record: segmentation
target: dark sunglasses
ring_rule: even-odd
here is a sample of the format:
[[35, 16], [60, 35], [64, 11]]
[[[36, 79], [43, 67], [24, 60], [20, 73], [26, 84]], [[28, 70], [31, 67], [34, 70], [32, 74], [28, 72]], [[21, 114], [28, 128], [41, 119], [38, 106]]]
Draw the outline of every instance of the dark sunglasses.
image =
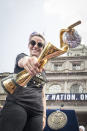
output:
[[36, 41], [32, 40], [28, 43], [31, 44], [33, 47], [37, 44], [38, 47], [40, 48], [44, 47], [44, 44], [40, 42], [36, 43]]

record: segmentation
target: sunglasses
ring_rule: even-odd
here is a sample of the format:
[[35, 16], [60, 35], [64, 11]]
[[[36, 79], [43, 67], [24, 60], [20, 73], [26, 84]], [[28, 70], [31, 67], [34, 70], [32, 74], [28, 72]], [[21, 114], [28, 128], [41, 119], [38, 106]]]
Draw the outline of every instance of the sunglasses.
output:
[[44, 47], [44, 44], [40, 42], [37, 43], [37, 42], [33, 40], [32, 40], [28, 43], [31, 44], [33, 47], [37, 44], [38, 48], [40, 48]]

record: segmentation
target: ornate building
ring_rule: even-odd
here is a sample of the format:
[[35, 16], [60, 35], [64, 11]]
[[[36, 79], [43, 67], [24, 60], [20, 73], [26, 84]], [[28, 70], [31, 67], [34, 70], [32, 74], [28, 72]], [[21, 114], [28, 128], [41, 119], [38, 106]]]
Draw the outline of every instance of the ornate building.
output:
[[48, 81], [46, 85], [46, 90], [47, 108], [50, 109], [60, 109], [58, 108], [68, 109], [72, 110], [72, 109], [76, 111], [77, 116], [79, 123], [79, 125], [84, 125], [87, 129], [86, 125], [87, 127], [87, 47], [80, 45], [79, 47], [75, 48], [72, 49], [68, 51], [67, 56], [62, 56], [51, 59], [46, 66], [46, 70], [47, 80]]
[[[69, 50], [66, 56], [62, 56], [51, 59], [46, 65], [45, 68], [46, 69], [47, 83], [45, 84], [47, 104], [47, 109], [61, 109], [59, 108], [66, 109], [71, 109], [75, 110], [78, 119], [79, 125], [84, 125], [87, 129], [87, 47], [83, 45], [83, 46], [81, 45], [77, 47], [77, 48]], [[6, 93], [5, 93], [0, 84], [0, 104], [4, 105], [3, 104], [6, 97]], [[0, 79], [9, 75], [11, 73], [1, 73], [0, 75]]]

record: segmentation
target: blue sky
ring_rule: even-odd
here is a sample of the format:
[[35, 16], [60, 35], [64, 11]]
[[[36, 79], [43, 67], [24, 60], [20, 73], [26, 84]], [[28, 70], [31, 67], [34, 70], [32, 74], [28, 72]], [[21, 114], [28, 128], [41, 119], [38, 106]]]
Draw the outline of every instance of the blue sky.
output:
[[75, 28], [78, 31], [82, 38], [82, 44], [85, 44], [87, 47], [87, 9], [86, 4], [87, 6], [87, 0], [0, 0], [0, 73], [5, 72], [13, 72], [15, 61], [16, 55], [22, 52], [27, 53], [28, 53], [28, 49], [27, 45], [29, 36], [33, 31], [37, 31], [44, 34], [46, 38], [47, 42], [49, 42], [49, 41], [53, 44], [58, 47], [60, 46], [59, 39], [59, 33], [60, 29], [65, 28], [77, 21], [80, 20], [83, 22]]

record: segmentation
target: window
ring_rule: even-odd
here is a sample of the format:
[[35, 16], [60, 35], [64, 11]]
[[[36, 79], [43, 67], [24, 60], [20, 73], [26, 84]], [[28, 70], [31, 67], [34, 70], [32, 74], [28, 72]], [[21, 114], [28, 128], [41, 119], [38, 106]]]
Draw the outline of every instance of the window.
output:
[[62, 68], [62, 64], [54, 64], [54, 69], [55, 71], [63, 69]]
[[72, 67], [73, 65], [73, 70], [80, 70], [80, 63], [73, 63], [73, 64]]
[[70, 93], [83, 93], [83, 87], [81, 85], [75, 84], [73, 85], [72, 85], [70, 89]]
[[48, 95], [49, 94], [54, 94], [61, 93], [61, 89], [60, 85], [53, 85], [49, 87]]
[[80, 54], [77, 54], [77, 56], [80, 56]]

